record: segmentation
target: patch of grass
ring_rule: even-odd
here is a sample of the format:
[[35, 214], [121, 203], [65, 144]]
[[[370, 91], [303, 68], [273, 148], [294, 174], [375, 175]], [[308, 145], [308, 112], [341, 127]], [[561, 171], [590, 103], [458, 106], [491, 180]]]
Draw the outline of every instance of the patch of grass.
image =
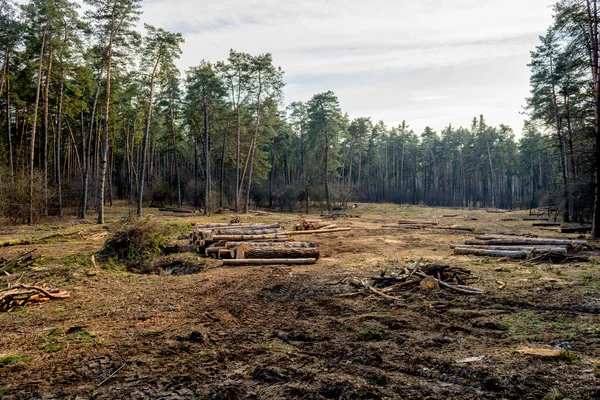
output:
[[70, 339], [70, 341], [77, 343], [90, 344], [97, 344], [99, 339], [98, 338], [96, 333], [83, 329], [83, 330], [79, 332], [76, 336]]
[[567, 350], [565, 350], [561, 356], [562, 359], [566, 361], [570, 364], [574, 364], [576, 362], [577, 358], [576, 354], [574, 352]]
[[600, 379], [600, 364], [597, 364], [594, 368], [593, 373], [595, 377]]
[[34, 357], [29, 356], [13, 355], [7, 355], [5, 356], [0, 358], [0, 366], [16, 365], [17, 364], [21, 362], [30, 360]]

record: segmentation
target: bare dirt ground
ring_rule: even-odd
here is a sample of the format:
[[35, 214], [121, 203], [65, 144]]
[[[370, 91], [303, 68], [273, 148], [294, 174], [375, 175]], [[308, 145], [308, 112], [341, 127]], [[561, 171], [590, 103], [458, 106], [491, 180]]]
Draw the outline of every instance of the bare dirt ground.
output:
[[[380, 228], [401, 218], [433, 218], [443, 223], [473, 226], [479, 233], [506, 232], [527, 232], [550, 237], [558, 234], [538, 230], [520, 218], [527, 213], [491, 214], [481, 211], [361, 204], [353, 213], [361, 213], [361, 219], [338, 219], [337, 225], [353, 227], [352, 231], [314, 237], [324, 255], [315, 266], [212, 268], [198, 274], [182, 276], [140, 275], [113, 269], [95, 271], [89, 257], [102, 247], [107, 232], [122, 224], [128, 208], [113, 207], [106, 228], [69, 219], [45, 222], [35, 227], [0, 227], [0, 241], [27, 239], [33, 243], [0, 248], [2, 258], [36, 247], [45, 259], [23, 274], [3, 277], [3, 281], [44, 284], [71, 292], [71, 298], [0, 314], [0, 397], [8, 399], [361, 399], [600, 399], [600, 382], [597, 366], [600, 362], [600, 273], [597, 262], [556, 265], [531, 265], [472, 256], [454, 256], [449, 247], [477, 234], [430, 230], [404, 231]], [[361, 292], [342, 281], [345, 276], [365, 278], [420, 258], [468, 268], [480, 279], [471, 284], [488, 292], [482, 296], [469, 296], [451, 292], [407, 292], [399, 303]], [[551, 348], [565, 340], [573, 346], [572, 356], [552, 359], [517, 354], [514, 350], [522, 346]], [[183, 216], [147, 209], [161, 223], [175, 224], [183, 232], [190, 231], [189, 224], [208, 220], [200, 216]], [[244, 221], [278, 221], [290, 229], [300, 218], [296, 214], [275, 214], [258, 216], [240, 216]], [[487, 356], [481, 361], [460, 364], [455, 361], [476, 356]], [[210, 221], [228, 222], [232, 215], [210, 217]], [[507, 283], [501, 290], [496, 280]], [[444, 219], [443, 214], [458, 214]]]

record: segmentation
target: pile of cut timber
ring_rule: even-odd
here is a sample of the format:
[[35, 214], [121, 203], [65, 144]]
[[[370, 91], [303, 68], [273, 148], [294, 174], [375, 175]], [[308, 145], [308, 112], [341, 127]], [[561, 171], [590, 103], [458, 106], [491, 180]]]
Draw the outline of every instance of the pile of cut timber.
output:
[[351, 230], [348, 228], [336, 228], [332, 227], [315, 230], [289, 232], [282, 229], [278, 223], [270, 224], [215, 224], [195, 225], [190, 236], [191, 242], [197, 251], [209, 257], [223, 260], [223, 265], [270, 265], [285, 264], [289, 265], [304, 264], [315, 264], [321, 254], [313, 242], [295, 242], [292, 236], [300, 235], [332, 233]]
[[398, 225], [383, 225], [384, 228], [414, 229], [434, 229], [451, 230], [468, 231], [470, 232], [475, 230], [469, 227], [462, 226], [456, 225], [441, 225], [436, 221], [423, 220], [409, 219], [401, 219], [398, 221]]
[[51, 289], [46, 289], [41, 287], [20, 285], [18, 286], [0, 291], [0, 312], [8, 312], [18, 307], [27, 306], [37, 303], [42, 303], [47, 302], [53, 299], [63, 299], [71, 296], [68, 292]]
[[531, 261], [545, 261], [560, 262], [580, 260], [585, 258], [572, 256], [571, 252], [587, 245], [586, 241], [582, 240], [571, 240], [548, 238], [508, 238], [484, 236], [480, 236], [472, 240], [467, 240], [461, 245], [452, 245], [455, 254], [460, 255], [470, 255], [527, 259]]
[[402, 270], [395, 273], [371, 277], [371, 281], [355, 279], [350, 280], [350, 284], [358, 288], [362, 288], [366, 289], [370, 292], [390, 300], [397, 300], [401, 299], [393, 294], [410, 291], [418, 287], [422, 291], [428, 291], [444, 289], [470, 295], [477, 295], [484, 294], [484, 291], [467, 285], [467, 281], [473, 279], [469, 270], [463, 268], [444, 265], [432, 264], [423, 265], [419, 262], [407, 265]]

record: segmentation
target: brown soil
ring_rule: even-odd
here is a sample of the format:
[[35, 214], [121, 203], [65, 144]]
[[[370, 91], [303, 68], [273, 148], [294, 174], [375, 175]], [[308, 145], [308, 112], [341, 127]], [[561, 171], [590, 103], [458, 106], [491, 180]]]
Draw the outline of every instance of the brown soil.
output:
[[[140, 275], [114, 270], [96, 270], [88, 259], [105, 241], [97, 226], [76, 224], [76, 220], [52, 221], [45, 226], [2, 228], [0, 240], [39, 239], [35, 244], [0, 247], [0, 258], [36, 247], [46, 259], [27, 272], [2, 279], [51, 286], [70, 291], [73, 297], [0, 315], [0, 396], [9, 399], [37, 398], [152, 399], [466, 399], [599, 399], [600, 327], [600, 273], [596, 262], [561, 265], [531, 265], [465, 256], [453, 256], [448, 244], [461, 242], [483, 232], [529, 232], [543, 236], [559, 236], [553, 232], [539, 231], [520, 219], [526, 213], [494, 214], [477, 211], [361, 204], [353, 213], [361, 213], [361, 219], [337, 219], [337, 225], [354, 227], [353, 231], [315, 237], [323, 256], [315, 266], [222, 268], [211, 266], [199, 273], [185, 276]], [[398, 303], [359, 291], [346, 283], [344, 276], [365, 278], [421, 258], [469, 268], [479, 279], [471, 284], [488, 292], [482, 296], [468, 296], [446, 291], [423, 293], [409, 290]], [[438, 219], [441, 223], [473, 226], [478, 233], [381, 229], [399, 218]], [[557, 359], [518, 354], [515, 350], [524, 346], [552, 349], [555, 344], [567, 341], [574, 347], [572, 353]], [[198, 216], [181, 216], [150, 210], [160, 222], [178, 223], [184, 231], [190, 222], [208, 220]], [[277, 221], [291, 227], [300, 217], [289, 214], [241, 216], [243, 221]], [[125, 207], [113, 210], [113, 225], [128, 212]], [[24, 357], [19, 363], [5, 365], [7, 354]], [[228, 223], [232, 215], [220, 215], [209, 220]], [[463, 364], [455, 361], [483, 355], [484, 359]], [[39, 240], [55, 233], [65, 234], [51, 239]], [[88, 229], [91, 234], [67, 235]], [[508, 215], [519, 221], [500, 221]], [[459, 214], [452, 218], [442, 218], [442, 214]], [[503, 290], [496, 281], [507, 283]], [[464, 221], [474, 216], [478, 221]]]

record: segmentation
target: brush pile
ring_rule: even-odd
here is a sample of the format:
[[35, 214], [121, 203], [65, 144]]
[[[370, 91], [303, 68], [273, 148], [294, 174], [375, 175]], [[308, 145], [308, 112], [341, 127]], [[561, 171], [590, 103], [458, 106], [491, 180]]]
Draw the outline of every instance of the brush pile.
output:
[[196, 224], [190, 236], [191, 245], [200, 253], [206, 256], [223, 260], [223, 265], [270, 265], [285, 264], [289, 265], [308, 264], [314, 264], [321, 255], [313, 242], [295, 242], [293, 236], [299, 235], [331, 233], [350, 230], [350, 228], [338, 228], [331, 225], [317, 229], [293, 231], [285, 231], [278, 223], [268, 224], [253, 224], [232, 223], [228, 224]]
[[29, 306], [35, 304], [44, 303], [54, 299], [64, 299], [70, 297], [69, 293], [65, 291], [59, 291], [55, 289], [48, 289], [40, 287], [20, 285], [18, 286], [0, 291], [0, 312], [9, 312], [18, 307]]
[[422, 229], [434, 229], [449, 230], [466, 231], [471, 232], [475, 229], [468, 227], [456, 225], [442, 225], [435, 221], [426, 220], [408, 219], [402, 219], [398, 221], [398, 225], [383, 225], [384, 228], [411, 229], [419, 230]]
[[420, 260], [418, 263], [406, 265], [400, 273], [392, 273], [388, 274], [385, 270], [381, 275], [371, 277], [370, 282], [365, 279], [361, 280], [355, 279], [350, 280], [350, 284], [356, 287], [366, 289], [372, 293], [390, 300], [399, 300], [398, 294], [415, 290], [426, 291], [443, 290], [447, 290], [469, 295], [480, 295], [485, 293], [483, 290], [468, 286], [467, 281], [474, 279], [469, 270], [462, 268], [436, 264], [432, 264], [422, 265]]
[[33, 254], [38, 250], [34, 249], [20, 254], [15, 257], [9, 259], [5, 259], [0, 257], [0, 273], [5, 274], [11, 274], [19, 270], [32, 266], [40, 257]]
[[530, 262], [549, 262], [558, 263], [578, 261], [587, 261], [586, 257], [574, 256], [572, 253], [588, 245], [585, 240], [571, 240], [548, 238], [511, 238], [487, 236], [478, 236], [473, 240], [467, 240], [461, 245], [452, 245], [455, 254], [460, 255], [470, 255], [513, 258], [527, 260]]

